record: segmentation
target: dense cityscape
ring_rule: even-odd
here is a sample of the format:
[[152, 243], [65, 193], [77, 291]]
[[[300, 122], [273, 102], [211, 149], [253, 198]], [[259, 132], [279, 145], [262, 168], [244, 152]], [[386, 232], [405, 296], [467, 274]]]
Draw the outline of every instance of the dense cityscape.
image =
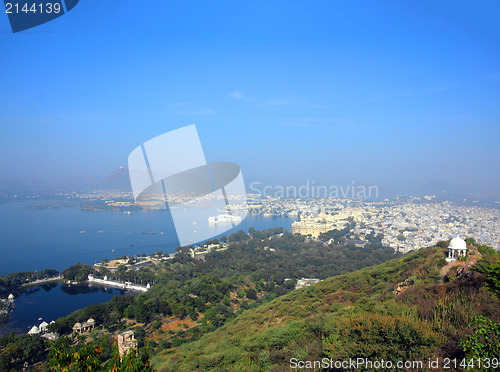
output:
[[300, 215], [300, 220], [292, 225], [292, 230], [298, 233], [317, 236], [335, 228], [341, 228], [347, 225], [349, 216], [358, 223], [353, 233], [353, 238], [364, 240], [365, 236], [373, 232], [384, 235], [383, 244], [403, 252], [407, 252], [434, 244], [441, 240], [448, 240], [455, 236], [471, 237], [496, 249], [500, 248], [500, 210], [478, 207], [458, 206], [449, 201], [433, 202], [434, 196], [427, 196], [422, 198], [418, 197], [381, 201], [377, 202], [343, 199], [299, 199], [265, 198], [255, 199], [255, 203], [261, 203], [251, 205], [253, 210], [266, 216], [272, 216], [276, 213], [292, 216]]

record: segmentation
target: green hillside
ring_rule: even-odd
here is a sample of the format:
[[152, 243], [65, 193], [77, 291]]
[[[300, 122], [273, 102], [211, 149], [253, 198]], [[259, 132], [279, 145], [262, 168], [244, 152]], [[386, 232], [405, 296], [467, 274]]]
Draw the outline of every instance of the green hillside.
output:
[[[400, 258], [344, 275], [329, 278], [315, 285], [296, 290], [253, 309], [249, 309], [225, 325], [193, 342], [157, 354], [152, 361], [158, 371], [189, 370], [239, 370], [244, 371], [289, 370], [292, 357], [299, 361], [319, 361], [324, 357], [338, 362], [358, 357], [373, 361], [425, 361], [438, 359], [441, 366], [448, 361], [444, 358], [459, 358], [498, 355], [500, 310], [498, 293], [498, 255], [492, 249], [469, 244], [469, 261], [445, 268], [445, 249], [439, 246], [426, 248]], [[366, 366], [357, 370], [373, 370]]]

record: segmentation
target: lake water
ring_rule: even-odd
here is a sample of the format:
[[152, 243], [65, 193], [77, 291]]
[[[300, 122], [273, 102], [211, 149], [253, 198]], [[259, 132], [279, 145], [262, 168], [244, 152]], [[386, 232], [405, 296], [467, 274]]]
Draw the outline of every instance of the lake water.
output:
[[[26, 209], [27, 204], [19, 203], [0, 203], [0, 275], [16, 272], [39, 270], [53, 268], [60, 271], [78, 262], [91, 265], [105, 258], [155, 252], [160, 249], [165, 253], [173, 253], [178, 245], [177, 237], [168, 211], [161, 210], [136, 211], [129, 214], [118, 211], [84, 211], [77, 208], [37, 209]], [[13, 331], [26, 333], [31, 326], [40, 324], [39, 317], [48, 322], [91, 304], [106, 302], [113, 296], [123, 294], [123, 290], [95, 286], [90, 288], [86, 285], [69, 286], [57, 283], [49, 283], [42, 286], [22, 288], [16, 292], [15, 308], [10, 315], [8, 323], [0, 329], [0, 335]], [[238, 226], [224, 234], [228, 235], [241, 229], [247, 231], [251, 226], [259, 230], [275, 227], [290, 229], [294, 219], [283, 217], [271, 218], [250, 215]]]
[[[156, 252], [159, 249], [165, 253], [173, 253], [179, 244], [169, 212], [164, 210], [135, 211], [129, 214], [118, 211], [86, 211], [73, 207], [53, 209], [25, 209], [26, 203], [0, 203], [0, 249], [1, 253], [0, 268], [0, 275], [16, 272], [39, 270], [52, 268], [60, 271], [78, 262], [91, 265], [105, 258], [111, 259], [118, 256]], [[290, 229], [294, 218], [282, 217], [271, 218], [259, 216], [249, 215], [241, 224], [228, 231], [226, 235], [241, 229], [247, 231], [251, 226], [259, 230], [275, 227]]]
[[24, 287], [12, 293], [15, 295], [15, 308], [10, 314], [7, 325], [0, 326], [0, 334], [8, 334], [12, 329], [17, 333], [26, 333], [34, 325], [39, 325], [42, 321], [46, 321], [47, 323], [60, 317], [68, 315], [74, 311], [88, 305], [101, 303], [109, 301], [113, 296], [125, 294], [124, 290], [99, 286], [90, 287], [85, 284], [68, 286], [68, 285], [57, 283], [48, 283], [41, 286], [33, 287]]

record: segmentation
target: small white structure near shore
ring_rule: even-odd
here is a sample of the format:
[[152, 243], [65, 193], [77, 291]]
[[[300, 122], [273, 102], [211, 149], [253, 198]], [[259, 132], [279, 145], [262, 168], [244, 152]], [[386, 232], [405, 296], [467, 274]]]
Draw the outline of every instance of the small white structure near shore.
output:
[[458, 237], [455, 237], [450, 241], [448, 249], [448, 256], [446, 259], [447, 262], [455, 261], [457, 258], [466, 256], [467, 248], [466, 246], [466, 242], [462, 239]]
[[135, 284], [128, 282], [121, 282], [108, 280], [107, 275], [106, 277], [105, 275], [103, 279], [95, 278], [92, 274], [88, 275], [88, 280], [91, 284], [92, 282], [96, 283], [109, 286], [125, 289], [145, 292], [150, 288], [150, 284], [148, 282], [146, 286], [140, 286], [142, 285]]
[[29, 335], [39, 334], [40, 332], [39, 328], [36, 325], [32, 327], [28, 332]]
[[[39, 326], [32, 326], [28, 332], [29, 335], [34, 335], [38, 334], [44, 337], [51, 339], [52, 335], [56, 338], [58, 337], [56, 335], [52, 333], [48, 333], [48, 329], [49, 323], [45, 322], [46, 321], [42, 321]], [[51, 324], [56, 323], [53, 319], [50, 323]]]

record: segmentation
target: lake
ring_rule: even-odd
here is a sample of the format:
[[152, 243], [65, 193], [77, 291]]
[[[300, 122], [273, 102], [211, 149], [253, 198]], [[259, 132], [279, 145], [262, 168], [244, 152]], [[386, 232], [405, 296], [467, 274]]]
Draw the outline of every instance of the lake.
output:
[[48, 283], [41, 286], [31, 287], [24, 287], [12, 292], [15, 296], [15, 308], [9, 315], [9, 319], [7, 324], [0, 327], [0, 334], [8, 334], [12, 329], [17, 333], [26, 333], [34, 325], [39, 325], [42, 321], [46, 321], [47, 323], [60, 317], [68, 315], [74, 311], [88, 305], [101, 303], [109, 301], [114, 296], [124, 294], [126, 291], [119, 289], [93, 285], [91, 288], [85, 284], [67, 286], [66, 284], [56, 283]]
[[[56, 269], [60, 271], [78, 262], [91, 265], [105, 258], [155, 252], [159, 249], [165, 253], [173, 253], [179, 244], [169, 212], [165, 210], [155, 210], [135, 211], [130, 214], [112, 210], [106, 211], [85, 211], [75, 207], [46, 209], [25, 209], [29, 204], [18, 202], [0, 203], [0, 247], [2, 258], [0, 262], [0, 276], [13, 272], [41, 270], [48, 268]], [[290, 229], [294, 218], [280, 217], [273, 218], [249, 215], [241, 224], [224, 233], [228, 235], [241, 229], [246, 231], [252, 226], [258, 230], [276, 227]]]
[[[91, 265], [105, 258], [155, 252], [160, 249], [165, 253], [173, 253], [178, 245], [177, 237], [168, 211], [162, 210], [135, 211], [129, 214], [118, 211], [86, 211], [73, 207], [69, 208], [25, 209], [28, 203], [0, 203], [0, 246], [2, 257], [0, 261], [0, 276], [14, 272], [41, 270], [51, 267], [60, 271], [78, 262]], [[97, 286], [89, 287], [85, 284], [68, 286], [60, 283], [50, 283], [35, 287], [26, 287], [13, 292], [15, 296], [15, 309], [11, 312], [8, 323], [0, 329], [0, 334], [8, 333], [12, 330], [26, 333], [31, 326], [40, 324], [39, 317], [48, 322], [91, 304], [106, 302], [113, 296], [124, 294], [123, 290]], [[294, 218], [280, 217], [272, 218], [250, 215], [243, 222], [226, 233], [228, 235], [241, 229], [246, 231], [252, 226], [258, 230], [276, 227], [290, 228]]]

